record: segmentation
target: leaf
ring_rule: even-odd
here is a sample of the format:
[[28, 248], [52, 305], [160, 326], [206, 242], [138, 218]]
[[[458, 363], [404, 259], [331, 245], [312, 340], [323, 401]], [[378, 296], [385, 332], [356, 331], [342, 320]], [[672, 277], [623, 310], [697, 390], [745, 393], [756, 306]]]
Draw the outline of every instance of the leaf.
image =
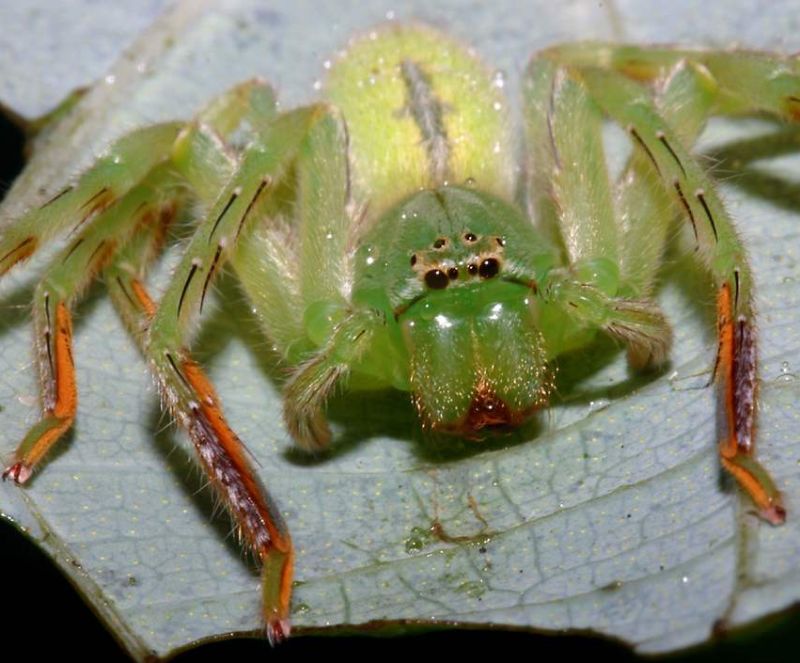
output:
[[[650, 381], [628, 378], [622, 357], [606, 344], [564, 362], [559, 399], [537, 425], [483, 447], [423, 437], [405, 394], [345, 395], [331, 407], [339, 443], [329, 456], [307, 460], [292, 450], [280, 420], [280, 374], [235, 287], [224, 283], [196, 346], [221, 394], [227, 415], [258, 461], [262, 478], [282, 506], [298, 551], [293, 623], [300, 628], [403, 620], [590, 630], [621, 638], [645, 652], [666, 651], [704, 641], [721, 620], [732, 627], [786, 607], [800, 598], [800, 450], [798, 440], [800, 284], [797, 183], [800, 165], [795, 154], [753, 163], [722, 188], [750, 249], [757, 281], [761, 339], [759, 455], [786, 495], [790, 520], [781, 528], [768, 527], [750, 515], [750, 504], [721, 477], [714, 442], [714, 398], [706, 383], [715, 352], [709, 301], [686, 259], [676, 259], [660, 296], [677, 332], [671, 369]], [[213, 507], [181, 434], [167, 426], [143, 363], [98, 287], [77, 313], [75, 348], [81, 403], [75, 430], [26, 489], [0, 484], [0, 512], [50, 553], [134, 656], [165, 655], [190, 642], [220, 634], [258, 629], [258, 574], [231, 538], [226, 517], [210, 518]], [[208, 97], [256, 73], [275, 83], [287, 108], [312, 98], [323, 59], [355, 34], [381, 22], [391, 3], [297, 3], [270, 10], [254, 0], [232, 0], [221, 7], [199, 2], [180, 3], [142, 36], [64, 121], [43, 137], [31, 162], [0, 210], [0, 224], [56, 191], [114, 136], [145, 122], [189, 116]], [[622, 37], [643, 42], [682, 40], [709, 46], [727, 46], [734, 38], [747, 46], [798, 50], [796, 17], [783, 2], [754, 9], [748, 2], [659, 5], [628, 0], [612, 11], [593, 4], [509, 3], [507, 12], [478, 3], [409, 3], [397, 19], [416, 17], [448, 29], [508, 74], [509, 97], [517, 100], [518, 75], [529, 54], [546, 45], [568, 39]], [[1, 451], [8, 454], [38, 414], [27, 307], [41, 259], [0, 282]], [[771, 123], [715, 121], [703, 142], [719, 156], [754, 154], [747, 138], [775, 131]], [[174, 251], [153, 279], [163, 286]]]

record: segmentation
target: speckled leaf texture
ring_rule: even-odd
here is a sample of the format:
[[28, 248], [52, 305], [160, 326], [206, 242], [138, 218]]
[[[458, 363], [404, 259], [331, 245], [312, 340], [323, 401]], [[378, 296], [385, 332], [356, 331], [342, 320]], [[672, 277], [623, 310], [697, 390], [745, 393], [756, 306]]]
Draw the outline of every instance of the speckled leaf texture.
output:
[[[670, 255], [660, 298], [674, 325], [676, 340], [670, 368], [652, 379], [628, 376], [623, 355], [608, 344], [564, 364], [558, 397], [536, 426], [480, 447], [422, 435], [406, 395], [339, 396], [330, 409], [339, 442], [330, 455], [310, 460], [293, 451], [280, 418], [280, 369], [233, 282], [221, 284], [197, 341], [198, 353], [217, 385], [230, 420], [257, 459], [262, 479], [280, 503], [298, 550], [293, 620], [297, 628], [404, 620], [551, 629], [586, 629], [620, 638], [643, 652], [662, 652], [705, 641], [719, 621], [734, 626], [779, 610], [800, 599], [800, 197], [800, 158], [788, 146], [797, 136], [766, 120], [713, 122], [702, 141], [704, 151], [714, 153], [724, 195], [750, 248], [758, 291], [760, 339], [759, 455], [786, 496], [789, 521], [779, 529], [758, 522], [742, 495], [721, 476], [715, 446], [714, 397], [707, 385], [714, 356], [713, 296], [684, 253]], [[8, 3], [0, 7], [1, 34], [0, 50], [15, 62], [0, 73], [0, 102], [25, 118], [45, 113], [76, 85], [98, 81], [74, 113], [40, 141], [36, 154], [0, 210], [0, 224], [59, 188], [113, 137], [144, 123], [190, 116], [205, 100], [239, 80], [259, 75], [274, 83], [286, 108], [312, 99], [326, 59], [349, 38], [389, 18], [430, 22], [472, 45], [488, 64], [505, 72], [509, 97], [518, 108], [519, 76], [531, 52], [556, 42], [586, 38], [761, 48], [792, 52], [800, 51], [800, 16], [789, 1], [651, 2], [429, 2], [317, 2], [265, 3], [243, 0], [216, 3], [189, 0], [172, 6], [139, 35], [161, 3], [111, 17], [92, 2], [62, 3], [82, 13], [98, 39], [56, 37], [59, 16], [49, 17], [51, 3]], [[141, 360], [98, 286], [77, 311], [75, 348], [81, 404], [75, 430], [26, 489], [0, 484], [1, 515], [45, 548], [134, 656], [159, 655], [221, 633], [253, 631], [259, 627], [259, 575], [229, 534], [230, 522], [215, 510], [183, 436], [160, 413], [158, 398]], [[0, 283], [0, 453], [7, 457], [39, 412], [27, 301], [44, 262], [37, 260]], [[31, 88], [53, 67], [78, 73], [54, 77], [54, 83]], [[166, 280], [174, 249], [152, 279], [157, 292]], [[131, 44], [119, 59], [111, 46]], [[788, 138], [757, 141], [777, 131]]]

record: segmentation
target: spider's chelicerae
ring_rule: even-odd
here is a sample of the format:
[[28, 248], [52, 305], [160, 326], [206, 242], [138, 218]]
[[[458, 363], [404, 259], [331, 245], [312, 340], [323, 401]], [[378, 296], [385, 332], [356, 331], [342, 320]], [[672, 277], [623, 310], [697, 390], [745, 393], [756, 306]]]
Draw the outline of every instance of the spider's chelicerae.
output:
[[[228, 264], [235, 272], [266, 334], [295, 370], [285, 389], [284, 421], [295, 443], [310, 451], [330, 443], [324, 411], [328, 394], [345, 381], [351, 389], [394, 388], [411, 393], [424, 427], [478, 439], [490, 429], [517, 425], [547, 404], [559, 355], [586, 346], [600, 331], [625, 344], [632, 367], [659, 366], [669, 355], [671, 328], [652, 296], [672, 227], [682, 223], [715, 287], [719, 344], [714, 372], [719, 390], [719, 444], [721, 464], [735, 477], [765, 519], [776, 525], [786, 518], [779, 492], [754, 455], [756, 344], [751, 271], [741, 242], [709, 176], [689, 151], [711, 115], [764, 112], [788, 119], [800, 117], [800, 76], [797, 61], [766, 54], [584, 44], [554, 47], [534, 57], [523, 78], [526, 161], [518, 165], [503, 94], [486, 69], [462, 46], [427, 28], [393, 26], [352, 43], [330, 71], [325, 102], [278, 114], [272, 89], [257, 80], [243, 83], [213, 101], [191, 121], [143, 127], [116, 141], [79, 179], [4, 228], [0, 241], [0, 275], [27, 258], [53, 235], [68, 235], [67, 247], [50, 265], [35, 292], [34, 325], [45, 412], [18, 447], [3, 476], [24, 484], [50, 448], [73, 424], [77, 401], [71, 346], [71, 307], [88, 282], [102, 273], [116, 308], [141, 346], [173, 415], [188, 432], [203, 467], [246, 541], [263, 562], [263, 612], [270, 640], [288, 635], [293, 556], [288, 530], [225, 419], [214, 389], [188, 351], [190, 333], [216, 275]], [[142, 283], [177, 212], [188, 205], [205, 211], [160, 303], [152, 300]], [[617, 181], [609, 179], [600, 128], [608, 117], [627, 132], [633, 149]]]

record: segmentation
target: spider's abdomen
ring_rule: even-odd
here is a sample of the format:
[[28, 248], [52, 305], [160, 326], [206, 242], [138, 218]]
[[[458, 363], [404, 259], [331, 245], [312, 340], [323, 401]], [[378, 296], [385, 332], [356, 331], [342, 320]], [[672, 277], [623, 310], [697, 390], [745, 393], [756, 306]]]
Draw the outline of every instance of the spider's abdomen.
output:
[[352, 188], [356, 201], [368, 202], [371, 214], [379, 215], [395, 202], [421, 189], [469, 182], [504, 199], [512, 199], [514, 178], [514, 156], [507, 119], [508, 111], [500, 84], [482, 64], [458, 43], [421, 27], [396, 26], [353, 42], [331, 70], [327, 86], [327, 96], [342, 112], [348, 125]]

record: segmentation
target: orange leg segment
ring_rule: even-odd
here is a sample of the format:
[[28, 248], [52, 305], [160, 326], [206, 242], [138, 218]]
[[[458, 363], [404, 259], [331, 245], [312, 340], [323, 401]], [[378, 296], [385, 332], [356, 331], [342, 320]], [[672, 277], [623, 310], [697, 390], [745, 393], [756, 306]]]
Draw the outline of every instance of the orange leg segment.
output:
[[31, 428], [15, 452], [14, 460], [5, 470], [2, 475], [3, 479], [10, 477], [18, 484], [24, 484], [30, 477], [34, 468], [63, 434], [71, 427], [77, 410], [77, 393], [74, 363], [71, 350], [72, 336], [71, 314], [64, 302], [58, 302], [55, 311], [55, 324], [52, 330], [48, 318], [44, 335], [46, 363], [43, 369], [43, 379], [45, 383], [44, 410], [44, 417]]
[[717, 301], [719, 345], [716, 373], [721, 404], [720, 437], [719, 449], [722, 465], [750, 496], [758, 509], [759, 515], [773, 525], [779, 525], [785, 521], [786, 513], [781, 496], [768, 472], [754, 457], [753, 435], [756, 395], [756, 365], [755, 332], [750, 321], [743, 314], [734, 319], [734, 306], [730, 285], [726, 282], [720, 288]]

